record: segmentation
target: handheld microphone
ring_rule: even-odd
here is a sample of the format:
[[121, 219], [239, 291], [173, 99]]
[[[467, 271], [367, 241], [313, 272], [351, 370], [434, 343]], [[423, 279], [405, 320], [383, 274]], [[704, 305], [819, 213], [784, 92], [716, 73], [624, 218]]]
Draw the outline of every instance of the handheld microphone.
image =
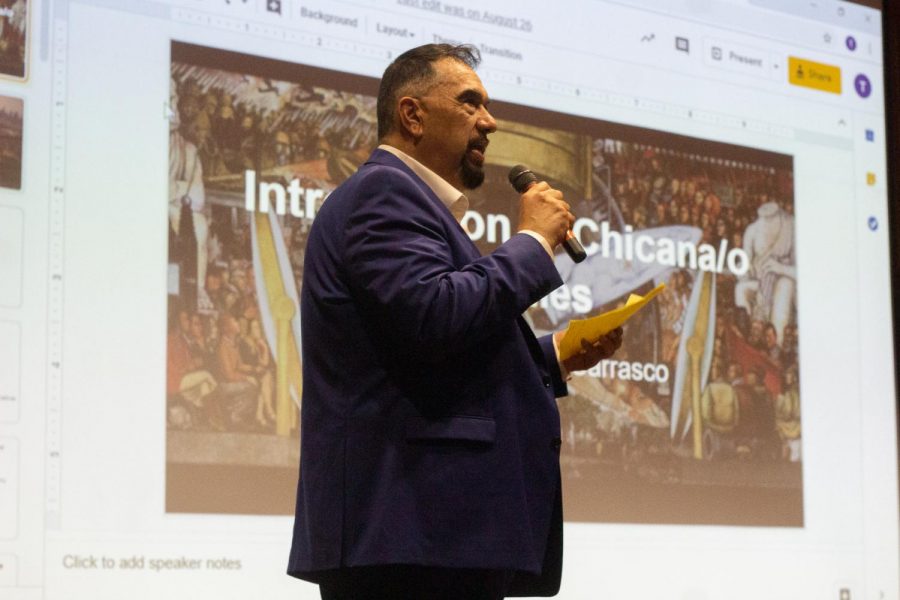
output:
[[[508, 177], [511, 184], [517, 192], [521, 194], [528, 190], [537, 180], [536, 175], [526, 166], [520, 164], [514, 166], [510, 171]], [[562, 244], [565, 251], [575, 263], [579, 263], [583, 261], [587, 255], [582, 245], [571, 230], [566, 231], [566, 237]]]

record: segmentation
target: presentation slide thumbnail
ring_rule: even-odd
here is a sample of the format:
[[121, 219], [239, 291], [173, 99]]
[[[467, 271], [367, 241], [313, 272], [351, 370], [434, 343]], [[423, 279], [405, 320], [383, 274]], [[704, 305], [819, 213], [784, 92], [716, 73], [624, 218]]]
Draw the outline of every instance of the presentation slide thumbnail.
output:
[[0, 95], [0, 187], [14, 189], [21, 189], [22, 171], [23, 133], [23, 111], [24, 103], [22, 99]]
[[30, 0], [0, 0], [0, 75], [18, 79], [26, 78], [28, 52], [27, 48], [28, 12], [30, 8]]

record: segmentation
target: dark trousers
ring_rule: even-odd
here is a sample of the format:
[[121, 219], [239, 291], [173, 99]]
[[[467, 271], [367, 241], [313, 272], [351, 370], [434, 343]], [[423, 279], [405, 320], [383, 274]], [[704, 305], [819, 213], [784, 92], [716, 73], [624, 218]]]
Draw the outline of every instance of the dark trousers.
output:
[[326, 600], [503, 600], [510, 577], [509, 572], [501, 570], [477, 569], [460, 569], [411, 565], [384, 565], [380, 566], [344, 568], [334, 572], [320, 582], [321, 599]]

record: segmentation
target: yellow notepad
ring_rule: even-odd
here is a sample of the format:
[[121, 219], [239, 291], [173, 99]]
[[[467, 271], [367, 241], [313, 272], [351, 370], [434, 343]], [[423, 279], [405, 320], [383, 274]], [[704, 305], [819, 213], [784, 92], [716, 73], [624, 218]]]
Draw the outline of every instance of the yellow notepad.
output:
[[665, 288], [665, 284], [661, 283], [644, 296], [631, 294], [623, 306], [588, 319], [571, 320], [559, 345], [560, 360], [566, 360], [582, 351], [582, 340], [593, 342], [614, 329], [622, 325]]

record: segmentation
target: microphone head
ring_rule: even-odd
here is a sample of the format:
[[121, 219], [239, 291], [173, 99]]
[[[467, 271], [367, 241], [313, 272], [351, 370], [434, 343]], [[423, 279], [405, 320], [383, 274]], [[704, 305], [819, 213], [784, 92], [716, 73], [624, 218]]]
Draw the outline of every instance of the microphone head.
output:
[[527, 190], [529, 186], [537, 181], [537, 177], [529, 168], [521, 164], [513, 166], [509, 173], [508, 178], [511, 184], [519, 193], [523, 193]]

